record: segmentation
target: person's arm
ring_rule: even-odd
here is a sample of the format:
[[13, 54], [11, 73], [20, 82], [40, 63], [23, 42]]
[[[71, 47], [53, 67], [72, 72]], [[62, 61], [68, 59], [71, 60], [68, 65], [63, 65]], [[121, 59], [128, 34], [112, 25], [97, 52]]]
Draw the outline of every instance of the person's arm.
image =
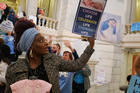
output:
[[79, 70], [85, 66], [85, 65], [88, 61], [94, 51], [93, 47], [94, 45], [94, 38], [92, 37], [90, 38], [88, 38], [89, 43], [90, 43], [87, 47], [84, 52], [78, 59], [74, 60], [67, 61], [62, 59], [61, 57], [54, 55], [50, 54], [44, 55], [44, 61], [49, 62], [54, 61], [54, 63], [55, 61], [54, 66], [56, 62], [58, 64], [56, 64], [58, 67], [59, 71], [63, 71], [67, 72], [65, 71], [70, 72], [74, 72]]
[[86, 77], [90, 76], [91, 75], [91, 71], [88, 65], [86, 65], [86, 66], [82, 68], [82, 74]]
[[79, 57], [76, 50], [72, 48], [72, 47], [69, 41], [64, 41], [64, 45], [70, 49], [74, 57], [74, 59], [75, 61], [78, 57], [79, 59]]
[[74, 60], [78, 59], [79, 57], [76, 50], [74, 48], [74, 52], [72, 52], [73, 56], [74, 56]]

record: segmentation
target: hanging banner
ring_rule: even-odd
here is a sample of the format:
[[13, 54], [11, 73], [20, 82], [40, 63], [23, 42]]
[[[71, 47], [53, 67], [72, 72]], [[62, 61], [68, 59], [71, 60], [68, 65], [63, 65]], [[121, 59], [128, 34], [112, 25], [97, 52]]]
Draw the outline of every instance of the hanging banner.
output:
[[80, 0], [77, 12], [74, 23], [72, 32], [83, 36], [89, 36], [87, 37], [95, 36], [98, 26], [99, 22], [103, 12], [104, 8], [106, 4], [106, 0]]
[[109, 13], [105, 13], [105, 11], [102, 16], [101, 21], [99, 25], [99, 27], [97, 33], [97, 38], [95, 39], [108, 42], [113, 43], [119, 44], [120, 42], [120, 34], [121, 20], [121, 16], [115, 15]]
[[131, 26], [131, 32], [135, 32], [140, 31], [140, 22], [135, 22], [137, 23], [132, 23]]

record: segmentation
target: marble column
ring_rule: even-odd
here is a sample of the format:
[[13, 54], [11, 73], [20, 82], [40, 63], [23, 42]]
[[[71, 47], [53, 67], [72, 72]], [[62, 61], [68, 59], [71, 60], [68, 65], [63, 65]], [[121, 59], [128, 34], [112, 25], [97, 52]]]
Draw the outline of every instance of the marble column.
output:
[[27, 0], [26, 3], [26, 8], [27, 18], [31, 19], [32, 17], [33, 19], [33, 21], [36, 16], [37, 8], [38, 0]]

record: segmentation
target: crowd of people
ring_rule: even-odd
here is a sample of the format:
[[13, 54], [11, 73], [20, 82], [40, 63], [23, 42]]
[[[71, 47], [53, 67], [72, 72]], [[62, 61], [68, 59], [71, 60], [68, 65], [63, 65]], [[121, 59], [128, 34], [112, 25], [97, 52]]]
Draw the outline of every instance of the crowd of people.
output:
[[[34, 93], [87, 93], [87, 92], [90, 87], [90, 83], [89, 76], [91, 75], [91, 71], [87, 63], [94, 51], [93, 46], [94, 48], [95, 39], [92, 37], [88, 37], [88, 40], [89, 44], [84, 51], [80, 57], [77, 52], [71, 45], [69, 41], [65, 41], [64, 44], [71, 51], [64, 51], [62, 55], [61, 51], [61, 47], [59, 43], [53, 43], [52, 36], [49, 36], [47, 40], [44, 35], [40, 33], [40, 32], [37, 27], [32, 21], [27, 19], [26, 16], [25, 12], [23, 12], [24, 16], [23, 18], [18, 18], [15, 13], [13, 9], [7, 6], [6, 10], [1, 11], [0, 20], [0, 30], [4, 33], [0, 35], [0, 93], [27, 93], [25, 92]], [[130, 86], [120, 87], [121, 90], [125, 90], [125, 93], [130, 93], [127, 91], [131, 91], [131, 87], [132, 88], [137, 88], [139, 83], [138, 80], [140, 76], [140, 68], [139, 66], [140, 62], [140, 58], [139, 56], [136, 60], [135, 65], [135, 69], [137, 73], [136, 77], [132, 76], [136, 81], [134, 82], [138, 83], [136, 86], [132, 86], [129, 88]], [[17, 57], [23, 52], [27, 52], [25, 58], [21, 58]], [[132, 81], [130, 77], [128, 78], [131, 85]]]
[[[45, 39], [44, 35], [40, 33], [40, 32], [36, 26], [32, 21], [27, 19], [26, 17], [20, 18], [17, 17], [13, 9], [7, 6], [7, 8], [3, 11], [2, 16], [5, 15], [3, 16], [5, 17], [1, 17], [0, 30], [4, 33], [0, 35], [0, 93], [19, 93], [23, 92], [24, 93], [27, 91], [33, 91], [29, 93], [87, 93], [88, 89], [90, 88], [90, 84], [89, 77], [91, 73], [91, 71], [88, 65], [86, 64], [94, 51], [93, 46], [94, 48], [94, 38], [90, 37], [88, 38], [89, 44], [81, 56], [79, 57], [76, 51], [71, 45], [69, 41], [64, 41], [64, 45], [70, 49], [72, 51], [64, 51], [62, 55], [61, 52], [61, 47], [59, 43], [53, 43], [51, 35], [47, 38], [49, 39]], [[27, 52], [25, 58], [21, 58], [17, 57], [23, 52]], [[6, 14], [5, 11], [9, 11]], [[23, 86], [23, 84], [25, 85], [27, 86]]]

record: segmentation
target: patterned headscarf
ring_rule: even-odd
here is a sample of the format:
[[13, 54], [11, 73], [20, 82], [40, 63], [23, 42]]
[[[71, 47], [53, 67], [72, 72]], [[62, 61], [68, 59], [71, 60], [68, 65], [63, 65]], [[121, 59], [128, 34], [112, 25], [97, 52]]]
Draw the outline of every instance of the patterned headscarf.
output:
[[30, 48], [33, 42], [36, 35], [40, 33], [39, 32], [36, 28], [30, 28], [26, 30], [22, 35], [20, 39], [20, 40], [17, 45], [17, 49], [22, 52], [23, 51], [28, 52], [28, 51]]

